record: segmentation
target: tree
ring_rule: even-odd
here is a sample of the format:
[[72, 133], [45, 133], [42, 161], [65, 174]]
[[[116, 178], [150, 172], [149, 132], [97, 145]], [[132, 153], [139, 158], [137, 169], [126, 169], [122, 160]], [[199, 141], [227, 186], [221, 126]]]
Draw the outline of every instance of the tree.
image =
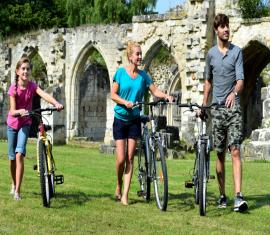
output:
[[84, 24], [96, 24], [101, 23], [105, 24], [114, 23], [131, 23], [133, 14], [134, 15], [148, 14], [152, 12], [156, 4], [156, 0], [75, 0], [0, 0], [0, 38], [16, 34], [21, 34], [31, 30], [44, 29], [55, 27], [75, 27]]
[[90, 23], [90, 24], [105, 23], [105, 24], [112, 23], [128, 23], [132, 21], [132, 16], [135, 15], [147, 14], [152, 13], [154, 8], [156, 4], [156, 0], [80, 0], [76, 1], [76, 3], [72, 0], [66, 0], [66, 9], [68, 17], [68, 26], [72, 27], [77, 26], [81, 24], [85, 24]]
[[270, 4], [269, 0], [239, 0], [238, 2], [243, 18], [258, 18], [262, 17], [270, 15], [269, 14]]
[[65, 6], [66, 0], [5, 0], [1, 0], [0, 5], [0, 36], [8, 36], [14, 34], [23, 33], [32, 30], [55, 27], [61, 27], [66, 26], [66, 17]]

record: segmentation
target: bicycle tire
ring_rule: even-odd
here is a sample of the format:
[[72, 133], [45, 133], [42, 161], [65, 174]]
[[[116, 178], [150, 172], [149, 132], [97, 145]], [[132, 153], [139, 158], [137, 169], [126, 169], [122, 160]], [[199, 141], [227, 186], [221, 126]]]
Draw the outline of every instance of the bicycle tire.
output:
[[166, 211], [167, 207], [168, 199], [168, 180], [166, 162], [164, 151], [163, 147], [159, 139], [155, 140], [153, 140], [154, 142], [154, 152], [152, 152], [153, 156], [153, 178], [155, 194], [156, 202], [158, 208], [163, 211]]
[[199, 169], [198, 173], [199, 177], [198, 182], [199, 180], [199, 207], [200, 215], [203, 216], [206, 214], [206, 199], [207, 185], [206, 166], [206, 146], [203, 142], [200, 147], [199, 158]]
[[198, 177], [199, 165], [199, 154], [197, 149], [196, 151], [196, 156], [194, 169], [195, 171], [193, 176], [194, 190], [194, 194], [195, 204], [199, 205], [199, 184], [198, 180], [199, 176]]
[[46, 148], [44, 143], [41, 139], [38, 141], [38, 145], [39, 163], [40, 184], [41, 190], [42, 202], [44, 207], [50, 207], [50, 197], [51, 199], [50, 192], [51, 191], [50, 189], [51, 181], [48, 175], [48, 170], [46, 152]]
[[145, 200], [148, 201], [150, 200], [150, 195], [151, 181], [148, 173], [149, 171], [148, 167], [147, 154], [147, 148], [145, 144], [142, 144], [140, 150], [138, 158], [138, 179], [140, 187], [140, 195], [142, 195]]
[[[54, 197], [55, 193], [55, 188], [54, 175], [55, 177], [54, 169], [53, 171], [51, 166], [51, 174], [50, 172], [48, 179], [49, 177], [49, 186], [50, 198]], [[52, 149], [52, 146], [49, 140], [48, 140], [50, 148], [49, 148], [51, 159], [51, 165], [53, 161]]]

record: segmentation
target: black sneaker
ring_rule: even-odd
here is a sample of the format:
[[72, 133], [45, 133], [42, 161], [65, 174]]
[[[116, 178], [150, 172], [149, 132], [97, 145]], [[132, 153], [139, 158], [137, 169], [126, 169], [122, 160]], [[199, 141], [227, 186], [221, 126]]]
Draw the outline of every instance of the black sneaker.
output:
[[217, 207], [221, 209], [228, 207], [227, 206], [227, 199], [226, 195], [221, 195], [218, 201], [218, 206]]
[[248, 208], [247, 202], [244, 199], [242, 194], [240, 193], [242, 192], [238, 193], [237, 194], [235, 198], [234, 205], [234, 211], [237, 212], [243, 212], [247, 210]]

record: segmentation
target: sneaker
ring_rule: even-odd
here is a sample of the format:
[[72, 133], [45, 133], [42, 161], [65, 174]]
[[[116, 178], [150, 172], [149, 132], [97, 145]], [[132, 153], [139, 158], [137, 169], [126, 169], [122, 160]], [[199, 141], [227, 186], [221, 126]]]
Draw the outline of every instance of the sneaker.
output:
[[228, 207], [227, 206], [227, 199], [226, 195], [221, 195], [218, 201], [218, 206], [217, 207], [221, 209]]
[[22, 199], [20, 194], [17, 192], [15, 192], [14, 195], [14, 200], [21, 200]]
[[15, 191], [15, 185], [12, 184], [10, 192], [11, 195], [14, 195]]
[[243, 212], [247, 210], [248, 208], [247, 202], [244, 199], [242, 194], [241, 193], [237, 193], [236, 197], [235, 198], [234, 207], [234, 211], [237, 212]]

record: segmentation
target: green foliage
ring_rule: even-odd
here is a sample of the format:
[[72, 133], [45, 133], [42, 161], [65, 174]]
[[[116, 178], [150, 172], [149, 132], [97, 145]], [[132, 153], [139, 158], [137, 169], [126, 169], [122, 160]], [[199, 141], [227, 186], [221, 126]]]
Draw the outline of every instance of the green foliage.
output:
[[31, 63], [33, 67], [32, 68], [32, 76], [33, 78], [39, 85], [42, 89], [46, 88], [48, 86], [47, 73], [46, 68], [41, 58], [37, 52], [31, 59]]
[[107, 68], [106, 64], [102, 56], [97, 50], [93, 50], [93, 51], [89, 57], [88, 60], [90, 64], [96, 64], [100, 65], [105, 68]]
[[152, 12], [156, 4], [156, 0], [102, 0], [81, 0], [75, 1], [71, 0], [67, 0], [66, 4], [66, 8], [68, 19], [67, 23], [69, 27], [74, 27], [79, 25], [88, 23], [93, 24], [102, 23], [106, 24], [111, 23], [124, 23], [131, 22], [133, 15], [147, 14]]
[[156, 4], [156, 0], [75, 0], [1, 0], [0, 5], [0, 40], [4, 37], [20, 33], [22, 34], [31, 30], [44, 29], [55, 27], [75, 27], [84, 24], [93, 24], [102, 23], [106, 24], [111, 23], [128, 23], [132, 21], [132, 16], [134, 15], [147, 14], [152, 12]]
[[260, 75], [262, 77], [264, 85], [267, 86], [270, 84], [270, 62], [263, 70]]
[[269, 0], [239, 0], [238, 3], [239, 6], [243, 17], [244, 18], [250, 19], [251, 18], [258, 18], [268, 16], [270, 15], [270, 4]]
[[66, 25], [65, 3], [66, 0], [23, 0], [19, 1], [13, 0], [5, 0], [0, 2], [0, 35], [5, 37], [11, 35], [19, 33], [23, 33], [32, 30], [43, 28], [50, 28], [55, 26], [58, 27], [62, 27]]
[[162, 46], [154, 58], [152, 62], [152, 63], [157, 64], [162, 64], [166, 63], [171, 64], [169, 63], [174, 63], [174, 60], [168, 49], [166, 47]]

